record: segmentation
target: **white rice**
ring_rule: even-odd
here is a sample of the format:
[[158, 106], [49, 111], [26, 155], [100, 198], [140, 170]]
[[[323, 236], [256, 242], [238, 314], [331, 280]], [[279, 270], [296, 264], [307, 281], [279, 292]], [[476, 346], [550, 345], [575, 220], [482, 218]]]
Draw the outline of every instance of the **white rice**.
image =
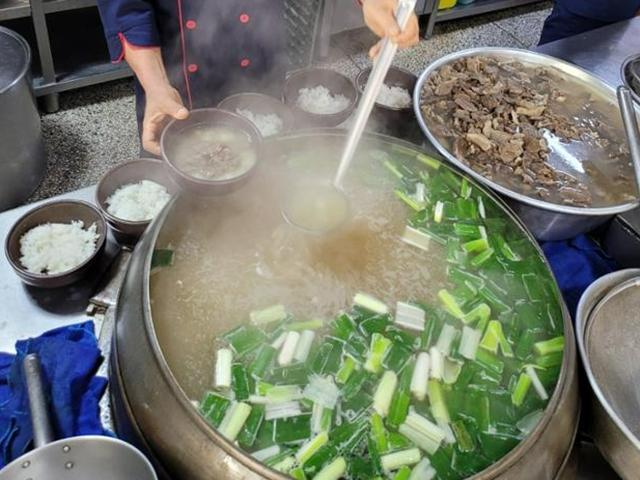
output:
[[341, 94], [337, 94], [333, 95], [326, 87], [320, 85], [313, 88], [303, 88], [299, 90], [297, 102], [297, 106], [301, 109], [314, 114], [334, 114], [343, 111], [348, 107], [350, 102], [348, 98]]
[[393, 108], [406, 108], [411, 105], [412, 101], [409, 91], [404, 88], [396, 86], [388, 86], [387, 84], [383, 84], [376, 100], [377, 103]]
[[108, 205], [107, 212], [120, 219], [128, 221], [145, 221], [153, 219], [163, 208], [170, 199], [170, 195], [165, 187], [155, 182], [148, 180], [142, 180], [141, 182], [133, 184], [127, 184], [118, 188], [106, 201]]
[[93, 254], [96, 248], [96, 242], [99, 237], [96, 224], [92, 224], [89, 228], [85, 229], [82, 221], [76, 220], [69, 224], [55, 223], [47, 223], [33, 228], [23, 235], [20, 240], [21, 263], [30, 273], [58, 274], [72, 269], [81, 264]]
[[283, 121], [277, 114], [258, 114], [246, 109], [237, 109], [236, 112], [249, 120], [257, 127], [263, 137], [268, 137], [280, 133], [283, 129]]

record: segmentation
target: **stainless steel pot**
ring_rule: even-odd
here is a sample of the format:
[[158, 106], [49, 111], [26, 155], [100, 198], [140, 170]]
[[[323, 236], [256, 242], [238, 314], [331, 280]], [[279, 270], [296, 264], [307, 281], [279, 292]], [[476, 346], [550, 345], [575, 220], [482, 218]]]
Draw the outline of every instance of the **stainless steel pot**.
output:
[[[638, 312], [624, 309], [628, 314], [616, 315], [614, 319], [609, 314], [603, 315], [601, 309], [609, 302], [616, 302], [618, 295], [624, 295], [625, 290], [633, 289], [636, 296], [639, 292], [640, 269], [629, 269], [612, 273], [597, 280], [584, 293], [579, 303], [576, 321], [576, 332], [581, 359], [589, 381], [592, 394], [590, 399], [591, 411], [586, 424], [599, 450], [620, 476], [626, 479], [637, 479], [640, 468], [640, 439], [631, 430], [637, 431], [638, 417], [638, 399], [634, 391], [637, 385], [634, 377], [638, 359], [636, 342], [637, 336]], [[607, 339], [598, 336], [597, 331], [602, 332], [603, 328], [610, 332]], [[626, 387], [619, 382], [624, 382], [625, 374], [627, 379], [632, 378], [631, 384]], [[612, 338], [615, 343], [611, 345]]]
[[[285, 479], [283, 475], [266, 467], [225, 440], [202, 418], [178, 384], [165, 359], [155, 331], [150, 307], [149, 278], [152, 252], [157, 238], [175, 203], [175, 201], [152, 223], [140, 240], [131, 259], [118, 302], [116, 327], [110, 373], [116, 430], [155, 458], [156, 465], [168, 472], [166, 477], [194, 480], [217, 478], [234, 479]], [[503, 479], [534, 480], [561, 478], [562, 470], [568, 461], [578, 424], [579, 410], [574, 336], [569, 314], [563, 304], [565, 347], [565, 353], [558, 384], [546, 409], [544, 417], [531, 434], [499, 462], [471, 478], [475, 480]], [[332, 142], [344, 141], [344, 132], [325, 130], [320, 132], [295, 134], [287, 137], [310, 139], [324, 135]], [[417, 148], [411, 144], [386, 137], [369, 134], [364, 137], [395, 142], [400, 148]], [[503, 207], [516, 224], [523, 226], [507, 207]], [[531, 242], [535, 240], [527, 234]]]
[[445, 56], [430, 64], [420, 76], [414, 92], [414, 110], [422, 131], [428, 139], [447, 160], [483, 184], [500, 193], [537, 239], [543, 241], [564, 240], [589, 231], [605, 222], [617, 214], [625, 212], [637, 207], [638, 201], [607, 207], [577, 207], [554, 204], [515, 192], [485, 177], [460, 161], [443, 145], [437, 139], [424, 120], [420, 106], [421, 92], [428, 77], [439, 68], [458, 59], [470, 56], [495, 54], [509, 56], [513, 59], [556, 68], [568, 75], [587, 81], [595, 90], [615, 96], [614, 89], [581, 68], [553, 57], [525, 50], [502, 48], [478, 48], [459, 51]]
[[43, 178], [46, 168], [46, 159], [42, 139], [40, 120], [32, 88], [30, 75], [31, 57], [29, 45], [19, 34], [0, 26], [0, 145], [3, 149], [0, 153], [0, 211], [15, 207], [29, 197]]

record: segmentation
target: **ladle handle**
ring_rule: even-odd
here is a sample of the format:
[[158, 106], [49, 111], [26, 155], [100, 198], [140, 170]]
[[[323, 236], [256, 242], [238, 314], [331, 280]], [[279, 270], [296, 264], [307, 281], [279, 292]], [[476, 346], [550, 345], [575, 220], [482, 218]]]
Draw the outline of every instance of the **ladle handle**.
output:
[[23, 361], [23, 369], [28, 395], [33, 433], [34, 444], [35, 448], [40, 447], [52, 442], [54, 437], [48, 413], [43, 381], [42, 370], [40, 360], [37, 354], [28, 354]]
[[[375, 60], [357, 110], [342, 155], [338, 170], [334, 179], [335, 188], [341, 188], [342, 181], [361, 138], [363, 132], [383, 83], [397, 50], [398, 46], [388, 38], [384, 38], [378, 57]], [[397, 23], [401, 31], [404, 30], [415, 8], [416, 0], [398, 0], [398, 6], [395, 13]]]
[[640, 133], [633, 101], [630, 91], [626, 86], [619, 86], [617, 90], [618, 101], [625, 130], [635, 174], [638, 191], [640, 196]]

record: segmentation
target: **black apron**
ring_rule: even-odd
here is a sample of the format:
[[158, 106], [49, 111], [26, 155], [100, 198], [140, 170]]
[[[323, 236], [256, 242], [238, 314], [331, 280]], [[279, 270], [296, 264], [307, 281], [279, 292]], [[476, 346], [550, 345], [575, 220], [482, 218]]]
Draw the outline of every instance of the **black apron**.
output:
[[[161, 49], [166, 70], [172, 86], [178, 90], [186, 107], [190, 109], [216, 106], [224, 98], [234, 93], [250, 91], [267, 93], [280, 97], [287, 65], [284, 12], [284, 0], [153, 0], [154, 11], [161, 40]], [[138, 122], [140, 128], [144, 112], [144, 92], [136, 80], [136, 103]]]

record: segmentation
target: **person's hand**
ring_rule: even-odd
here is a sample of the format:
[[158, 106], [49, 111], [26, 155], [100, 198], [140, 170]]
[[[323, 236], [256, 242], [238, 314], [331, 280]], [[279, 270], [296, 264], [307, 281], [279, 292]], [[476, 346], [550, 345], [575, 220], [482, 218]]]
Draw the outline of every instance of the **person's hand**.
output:
[[150, 89], [146, 91], [146, 102], [142, 130], [142, 145], [145, 150], [156, 155], [160, 155], [160, 147], [159, 142], [162, 131], [167, 122], [173, 118], [182, 120], [188, 118], [189, 112], [184, 106], [178, 91], [167, 84], [155, 89]]
[[[388, 37], [401, 48], [406, 48], [419, 42], [419, 28], [417, 16], [413, 12], [404, 30], [400, 30], [395, 17], [395, 11], [397, 7], [397, 0], [363, 0], [362, 4], [365, 23], [376, 35], [382, 38]], [[376, 57], [379, 51], [383, 42], [379, 42], [371, 48], [369, 52], [370, 57]]]

